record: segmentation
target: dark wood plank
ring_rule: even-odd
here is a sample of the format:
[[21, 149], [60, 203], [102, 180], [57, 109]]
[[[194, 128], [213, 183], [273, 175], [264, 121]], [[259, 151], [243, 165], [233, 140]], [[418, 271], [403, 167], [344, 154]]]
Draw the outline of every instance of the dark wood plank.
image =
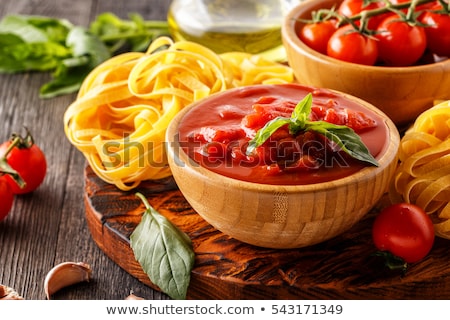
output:
[[[123, 270], [100, 250], [91, 237], [86, 224], [83, 201], [83, 186], [84, 158], [67, 140], [64, 133], [62, 120], [65, 109], [75, 98], [75, 94], [44, 100], [38, 97], [39, 87], [50, 79], [50, 75], [46, 73], [26, 73], [10, 75], [0, 74], [0, 141], [7, 140], [12, 132], [21, 132], [26, 125], [33, 134], [36, 141], [45, 153], [48, 161], [48, 171], [45, 181], [33, 194], [17, 197], [12, 212], [0, 225], [0, 283], [14, 288], [26, 299], [45, 299], [43, 284], [46, 273], [57, 263], [70, 260], [84, 261], [92, 265], [93, 277], [91, 282], [62, 290], [55, 295], [54, 299], [123, 299], [132, 291], [148, 299], [168, 299], [165, 295], [146, 286]], [[118, 0], [112, 1], [82, 0], [78, 1], [66, 0], [43, 0], [39, 1], [27, 0], [1, 0], [0, 5], [0, 17], [11, 13], [34, 14], [67, 19], [75, 24], [87, 26], [96, 15], [104, 11], [110, 11], [120, 14], [126, 12], [129, 4], [132, 11], [144, 12], [147, 17], [165, 19], [168, 3], [164, 1], [147, 2]]]
[[86, 173], [85, 199], [87, 219], [93, 238], [102, 250], [128, 272], [147, 285], [157, 289], [138, 264], [129, 245], [129, 236], [139, 222], [144, 209], [140, 200], [134, 194], [138, 191], [147, 196], [152, 206], [190, 236], [196, 256], [195, 266], [192, 272], [188, 295], [189, 299], [388, 299], [450, 299], [450, 271], [448, 267], [448, 255], [450, 250], [446, 240], [438, 239], [430, 255], [419, 263], [411, 265], [405, 274], [389, 270], [383, 266], [384, 260], [373, 255], [375, 248], [371, 239], [371, 225], [376, 214], [389, 203], [387, 196], [360, 222], [347, 232], [333, 239], [314, 246], [298, 249], [280, 250], [261, 248], [245, 244], [229, 237], [218, 231], [202, 219], [188, 204], [171, 179], [143, 183], [136, 190], [125, 192], [103, 182], [87, 166]]

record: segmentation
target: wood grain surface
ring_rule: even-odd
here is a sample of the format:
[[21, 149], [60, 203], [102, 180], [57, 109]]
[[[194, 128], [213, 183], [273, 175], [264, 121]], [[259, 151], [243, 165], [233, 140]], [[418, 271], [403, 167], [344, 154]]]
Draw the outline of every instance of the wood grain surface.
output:
[[[63, 115], [67, 107], [75, 98], [75, 94], [44, 100], [39, 98], [38, 92], [41, 85], [50, 80], [50, 73], [26, 73], [22, 74], [0, 74], [0, 141], [8, 140], [12, 132], [24, 133], [23, 127], [28, 126], [36, 141], [46, 154], [48, 165], [47, 175], [43, 184], [32, 194], [17, 197], [13, 209], [7, 218], [0, 222], [0, 284], [13, 288], [27, 300], [45, 300], [44, 283], [45, 275], [55, 264], [65, 261], [84, 261], [92, 266], [92, 280], [88, 283], [82, 283], [62, 290], [53, 296], [54, 299], [80, 300], [102, 300], [123, 299], [132, 292], [147, 299], [168, 299], [167, 296], [144, 285], [121, 268], [104, 254], [93, 241], [86, 223], [83, 199], [83, 191], [84, 157], [67, 141], [63, 128]], [[109, 1], [87, 0], [0, 0], [0, 18], [12, 13], [27, 14], [34, 14], [67, 19], [74, 24], [86, 26], [101, 12], [113, 12], [125, 19], [130, 12], [138, 12], [146, 19], [165, 20], [169, 1], [165, 0], [119, 0]]]
[[136, 198], [135, 193], [140, 192], [146, 196], [152, 206], [191, 237], [196, 257], [187, 299], [450, 299], [450, 272], [448, 265], [449, 246], [448, 241], [438, 238], [430, 255], [419, 263], [410, 265], [406, 273], [387, 269], [382, 259], [373, 255], [375, 251], [371, 238], [371, 227], [375, 214], [389, 203], [386, 197], [360, 222], [349, 231], [333, 239], [314, 246], [298, 249], [281, 250], [269, 249], [248, 245], [231, 238], [218, 231], [202, 219], [188, 204], [171, 178], [153, 182], [145, 182], [136, 190], [125, 192], [102, 182], [87, 165], [85, 172], [85, 198], [87, 222], [95, 242], [110, 258], [132, 275], [148, 286], [157, 289], [138, 264], [129, 245], [129, 236], [139, 222], [144, 208], [140, 199]]

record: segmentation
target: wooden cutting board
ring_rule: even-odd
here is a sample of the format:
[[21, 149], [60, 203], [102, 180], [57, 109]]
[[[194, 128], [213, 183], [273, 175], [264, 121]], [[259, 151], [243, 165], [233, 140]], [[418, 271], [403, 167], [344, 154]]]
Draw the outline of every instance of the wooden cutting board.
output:
[[94, 241], [115, 263], [146, 285], [159, 290], [151, 281], [135, 259], [129, 244], [129, 236], [139, 222], [144, 209], [142, 202], [134, 194], [139, 191], [146, 196], [152, 206], [191, 237], [196, 258], [187, 295], [187, 299], [251, 299], [255, 300], [262, 299], [450, 299], [450, 241], [437, 238], [431, 253], [423, 261], [409, 266], [405, 274], [385, 268], [382, 259], [373, 255], [375, 249], [371, 240], [371, 227], [374, 217], [388, 203], [387, 196], [361, 221], [350, 230], [340, 236], [320, 244], [300, 249], [279, 250], [256, 247], [230, 238], [212, 227], [193, 210], [181, 194], [172, 178], [143, 183], [135, 190], [128, 192], [121, 191], [114, 186], [104, 182], [87, 166], [85, 170], [85, 181], [84, 196], [87, 222]]

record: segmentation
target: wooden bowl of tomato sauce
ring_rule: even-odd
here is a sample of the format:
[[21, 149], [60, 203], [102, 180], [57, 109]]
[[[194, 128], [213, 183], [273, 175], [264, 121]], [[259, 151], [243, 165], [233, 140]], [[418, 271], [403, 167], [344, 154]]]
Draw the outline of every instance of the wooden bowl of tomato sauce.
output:
[[[168, 161], [174, 178], [182, 194], [197, 213], [218, 230], [240, 241], [257, 246], [272, 248], [297, 248], [319, 243], [345, 232], [363, 217], [376, 203], [386, 191], [397, 164], [397, 152], [400, 138], [395, 124], [382, 112], [371, 104], [349, 95], [335, 91], [296, 84], [278, 84], [250, 86], [232, 89], [210, 96], [182, 110], [171, 122], [166, 132]], [[312, 98], [312, 106], [308, 115], [309, 121], [325, 121], [352, 127], [372, 158], [376, 161], [376, 165], [354, 158], [345, 152], [333, 142], [316, 131], [298, 131], [293, 135], [286, 124], [275, 130], [265, 142], [248, 154], [248, 146], [258, 132], [272, 119], [289, 118], [299, 102], [310, 94]]]
[[314, 50], [299, 38], [300, 30], [305, 24], [305, 20], [311, 20], [311, 12], [323, 9], [338, 8], [342, 1], [326, 0], [305, 0], [300, 3], [285, 16], [282, 26], [282, 37], [289, 64], [293, 69], [298, 82], [302, 84], [332, 89], [347, 93], [360, 98], [374, 105], [390, 117], [397, 126], [403, 127], [413, 122], [418, 115], [433, 106], [436, 100], [450, 100], [450, 57], [439, 57], [429, 62], [427, 50], [420, 62], [410, 66], [389, 66], [377, 64], [367, 65], [339, 60]]

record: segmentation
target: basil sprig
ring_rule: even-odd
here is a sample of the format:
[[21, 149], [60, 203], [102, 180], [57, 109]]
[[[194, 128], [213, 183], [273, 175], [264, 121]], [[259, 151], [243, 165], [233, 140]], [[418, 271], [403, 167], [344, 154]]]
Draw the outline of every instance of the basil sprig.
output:
[[146, 208], [141, 221], [130, 236], [130, 243], [136, 259], [139, 263], [152, 282], [173, 299], [185, 299], [190, 280], [190, 275], [194, 264], [195, 254], [192, 247], [190, 238], [183, 232], [175, 226], [165, 217], [151, 207], [147, 200], [141, 193], [135, 194], [142, 200]]
[[367, 148], [362, 141], [359, 135], [355, 133], [353, 129], [343, 125], [337, 125], [324, 121], [312, 121], [308, 119], [311, 112], [312, 102], [312, 94], [310, 93], [297, 104], [292, 113], [290, 118], [279, 116], [266, 123], [264, 127], [258, 130], [254, 138], [250, 140], [246, 151], [247, 155], [251, 155], [255, 149], [263, 144], [273, 133], [284, 125], [288, 125], [290, 133], [294, 135], [301, 131], [313, 131], [323, 135], [327, 138], [335, 143], [345, 152], [354, 158], [371, 164], [375, 166], [379, 166], [377, 160], [372, 156]]

